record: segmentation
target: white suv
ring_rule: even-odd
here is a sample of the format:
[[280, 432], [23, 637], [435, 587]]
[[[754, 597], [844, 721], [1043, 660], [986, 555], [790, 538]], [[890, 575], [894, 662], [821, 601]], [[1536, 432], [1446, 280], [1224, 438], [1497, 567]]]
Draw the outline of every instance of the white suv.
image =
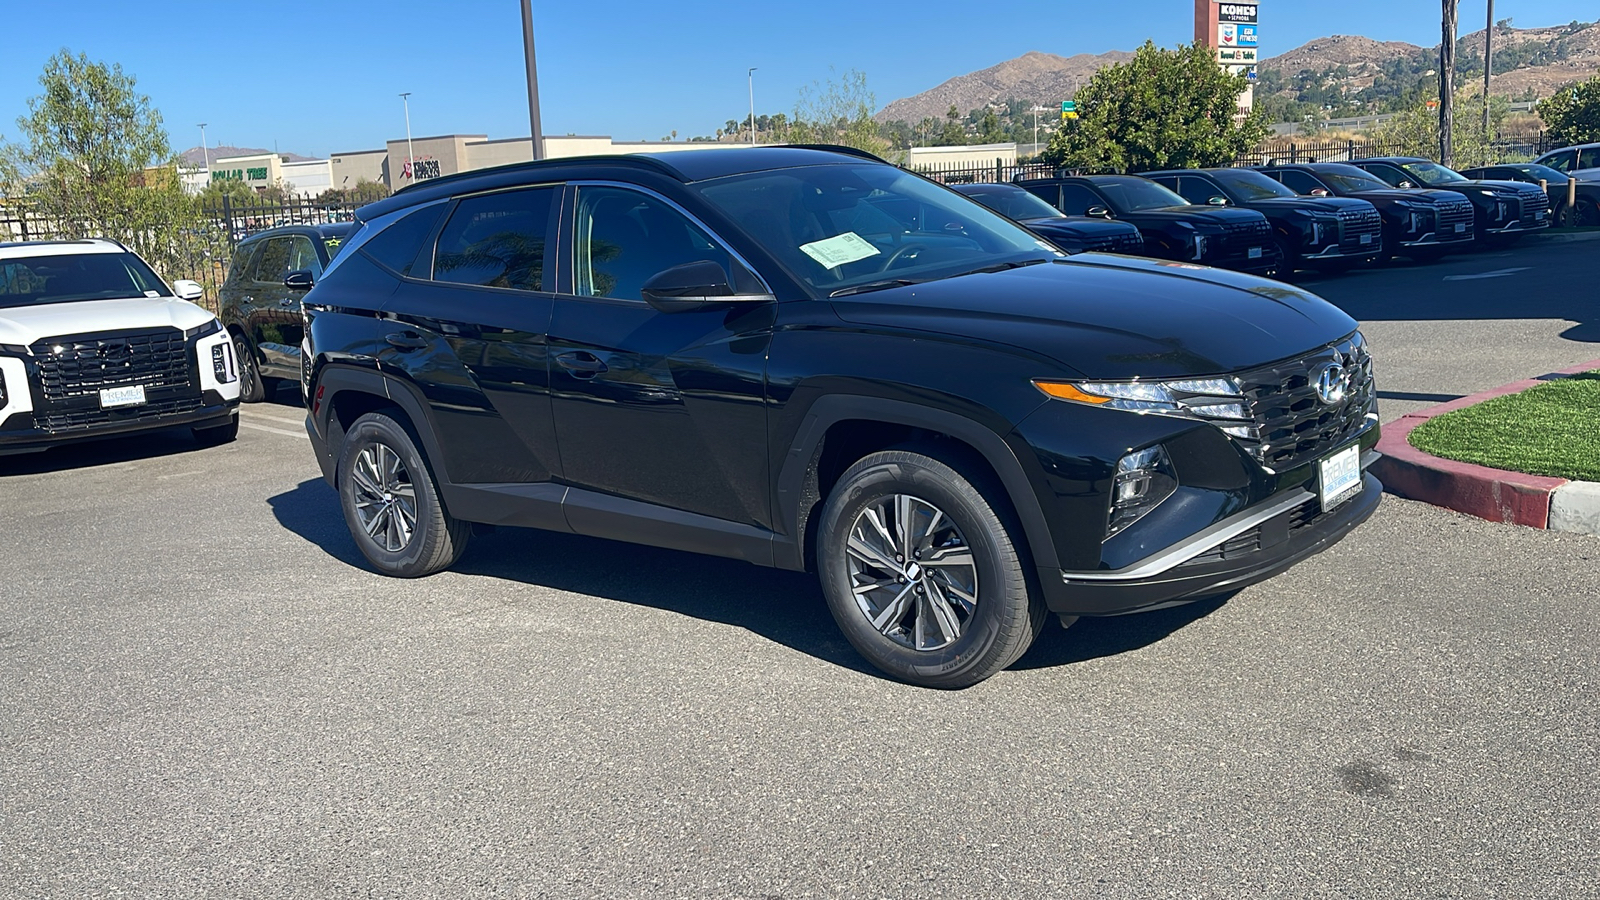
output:
[[1580, 181], [1591, 181], [1600, 180], [1600, 143], [1591, 143], [1572, 146], [1549, 152], [1539, 157], [1535, 162], [1558, 170]]
[[0, 243], [0, 454], [40, 450], [59, 442], [186, 425], [203, 445], [233, 441], [238, 429], [238, 369], [230, 339], [215, 316], [191, 302], [203, 296], [199, 283], [179, 280], [171, 290], [140, 257], [113, 240]]

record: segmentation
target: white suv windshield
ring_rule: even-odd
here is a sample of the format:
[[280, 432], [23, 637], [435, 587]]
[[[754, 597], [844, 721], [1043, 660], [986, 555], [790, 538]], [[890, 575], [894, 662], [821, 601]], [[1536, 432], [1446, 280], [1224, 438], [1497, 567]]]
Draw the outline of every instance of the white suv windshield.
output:
[[0, 258], [0, 309], [89, 300], [171, 295], [170, 291], [142, 260], [130, 253], [86, 253], [80, 254]]
[[1019, 261], [1054, 259], [1065, 256], [1024, 229], [975, 202], [890, 165], [861, 164], [801, 167], [715, 179], [699, 185], [699, 192], [808, 285], [824, 295], [889, 281], [921, 282], [951, 277], [979, 268]]

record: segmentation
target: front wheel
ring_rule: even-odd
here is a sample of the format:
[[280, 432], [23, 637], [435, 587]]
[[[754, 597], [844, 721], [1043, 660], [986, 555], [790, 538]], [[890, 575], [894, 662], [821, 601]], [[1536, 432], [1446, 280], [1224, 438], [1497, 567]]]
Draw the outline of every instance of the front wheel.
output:
[[360, 416], [346, 432], [337, 468], [337, 482], [344, 518], [357, 546], [373, 566], [383, 574], [398, 577], [422, 577], [450, 567], [464, 551], [471, 534], [471, 524], [454, 519], [444, 507], [434, 480], [412, 436], [396, 419], [381, 411]]
[[234, 353], [238, 366], [240, 389], [240, 401], [244, 403], [253, 403], [262, 401], [267, 393], [265, 384], [260, 376], [257, 362], [248, 343], [241, 335], [233, 335]]
[[870, 454], [845, 472], [824, 507], [818, 541], [819, 575], [830, 610], [847, 639], [873, 666], [903, 681], [934, 688], [960, 688], [979, 683], [1014, 662], [1027, 650], [1045, 622], [1045, 606], [1029, 585], [1022, 552], [994, 505], [968, 479], [947, 464], [918, 453], [896, 450]]

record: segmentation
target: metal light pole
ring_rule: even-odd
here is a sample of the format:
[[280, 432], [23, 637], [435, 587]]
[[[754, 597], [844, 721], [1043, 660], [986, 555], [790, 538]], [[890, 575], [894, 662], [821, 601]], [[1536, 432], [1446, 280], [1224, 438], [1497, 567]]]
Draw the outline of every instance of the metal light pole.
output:
[[1439, 133], [1441, 164], [1448, 168], [1453, 166], [1453, 132], [1454, 116], [1453, 103], [1455, 56], [1459, 0], [1442, 0], [1442, 40], [1440, 54], [1440, 104]]
[[541, 115], [538, 90], [531, 0], [522, 0], [522, 14], [526, 71], [533, 160], [539, 160], [545, 158], [542, 136]]
[[409, 171], [412, 184], [417, 182], [414, 166], [415, 161], [409, 117], [409, 97], [412, 92], [403, 92], [398, 95], [402, 97], [405, 110], [405, 115], [408, 159], [402, 173]]
[[1490, 90], [1493, 56], [1494, 0], [1487, 0], [1487, 22], [1485, 40], [1485, 68], [1483, 102], [1483, 130], [1486, 141], [1492, 138], [1490, 131]]
[[210, 180], [209, 153], [207, 146], [206, 132], [205, 131], [207, 123], [198, 123], [198, 126], [201, 131], [202, 137], [201, 147], [203, 163], [207, 184]]
[[749, 86], [750, 108], [750, 120], [751, 136], [750, 140], [751, 146], [756, 146], [756, 140], [753, 95], [753, 72], [757, 70], [757, 67], [750, 67], [747, 73], [747, 77]]

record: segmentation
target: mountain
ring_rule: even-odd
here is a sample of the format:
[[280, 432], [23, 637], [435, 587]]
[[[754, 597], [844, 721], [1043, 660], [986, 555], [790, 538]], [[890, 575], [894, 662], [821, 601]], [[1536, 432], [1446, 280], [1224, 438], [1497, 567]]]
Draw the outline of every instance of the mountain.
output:
[[[1302, 113], [1309, 109], [1350, 108], [1363, 112], [1381, 112], [1414, 102], [1417, 85], [1437, 64], [1438, 49], [1401, 42], [1383, 42], [1355, 35], [1331, 35], [1261, 61], [1262, 80], [1256, 96], [1267, 110]], [[888, 104], [875, 118], [880, 122], [903, 121], [914, 125], [926, 117], [942, 119], [952, 103], [962, 115], [1000, 100], [1016, 99], [1051, 106], [1072, 96], [1076, 85], [1088, 80], [1098, 69], [1129, 59], [1133, 53], [1121, 51], [1065, 57], [1034, 51], [986, 69], [952, 78], [930, 90]], [[1600, 73], [1600, 22], [1525, 29], [1512, 28], [1507, 20], [1496, 27], [1494, 93], [1512, 97], [1547, 96], [1561, 85]], [[1462, 36], [1458, 45], [1459, 82], [1464, 85], [1482, 77], [1483, 30]]]
[[1073, 96], [1075, 88], [1102, 68], [1132, 58], [1132, 52], [1114, 51], [1098, 55], [1084, 54], [1066, 57], [1032, 50], [1019, 57], [973, 73], [952, 78], [932, 89], [891, 103], [875, 116], [879, 122], [904, 121], [914, 125], [927, 117], [942, 120], [952, 103], [963, 116], [974, 109], [1012, 98], [1024, 99], [1047, 105], [1054, 105]]
[[[207, 147], [206, 152], [212, 161], [221, 158], [240, 156], [269, 154], [275, 151], [265, 149], [228, 146]], [[202, 150], [199, 146], [182, 151], [179, 155], [183, 162], [197, 166], [202, 165]], [[278, 155], [285, 160], [291, 162], [309, 161], [316, 158], [287, 152], [279, 152]]]

